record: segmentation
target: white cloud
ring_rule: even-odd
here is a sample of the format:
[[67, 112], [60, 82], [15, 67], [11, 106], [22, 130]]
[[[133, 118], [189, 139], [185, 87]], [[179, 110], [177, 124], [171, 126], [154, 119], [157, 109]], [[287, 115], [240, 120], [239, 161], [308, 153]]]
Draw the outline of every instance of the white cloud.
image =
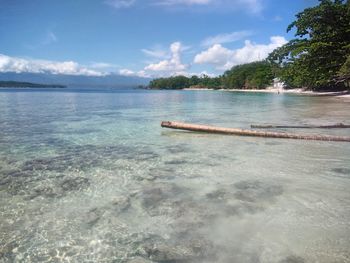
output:
[[132, 6], [136, 3], [136, 0], [106, 0], [105, 3], [117, 9], [124, 8], [128, 8]]
[[119, 74], [125, 76], [134, 76], [136, 73], [134, 71], [127, 69], [121, 69], [120, 71], [119, 69]]
[[168, 52], [160, 48], [155, 48], [153, 49], [142, 49], [141, 51], [146, 55], [150, 57], [161, 59], [163, 59], [167, 57], [168, 57]]
[[158, 72], [142, 70], [136, 71], [128, 69], [124, 69], [119, 70], [119, 75], [131, 77], [135, 77], [152, 78], [167, 77], [172, 76], [176, 76], [181, 75], [190, 77], [190, 76], [194, 75], [198, 75], [198, 73], [190, 73], [186, 71], [173, 71], [175, 72], [169, 71], [158, 71]]
[[195, 64], [212, 64], [218, 67], [219, 67], [226, 64], [229, 59], [233, 56], [233, 51], [221, 46], [221, 44], [215, 44], [207, 50], [200, 53], [195, 56], [194, 61]]
[[148, 64], [142, 72], [134, 71], [127, 69], [121, 70], [119, 74], [133, 76], [142, 76], [163, 77], [181, 75], [189, 76], [198, 75], [190, 71], [194, 64], [201, 64], [212, 65], [218, 71], [230, 69], [233, 66], [240, 64], [248, 63], [265, 59], [274, 49], [281, 46], [287, 42], [285, 38], [280, 36], [272, 36], [269, 43], [265, 44], [259, 44], [246, 40], [243, 47], [236, 49], [229, 49], [220, 44], [225, 42], [229, 42], [241, 37], [241, 35], [250, 34], [252, 33], [249, 31], [242, 31], [234, 33], [218, 35], [207, 39], [205, 43], [216, 42], [216, 41], [221, 42], [221, 43], [213, 44], [210, 48], [196, 55], [193, 60], [193, 64], [185, 64], [181, 58], [183, 51], [187, 49], [179, 42], [173, 42], [169, 48], [170, 52], [156, 52], [152, 50], [143, 51], [146, 55], [156, 57], [166, 56], [167, 58], [157, 62]]
[[138, 71], [134, 71], [129, 69], [121, 69], [120, 71], [119, 69], [119, 74], [123, 76], [130, 76], [128, 77], [132, 76], [148, 78], [151, 76], [145, 72], [147, 71], [142, 70]]
[[175, 42], [171, 44], [170, 49], [171, 56], [170, 59], [163, 60], [157, 63], [152, 63], [145, 67], [146, 72], [147, 71], [163, 71], [171, 73], [172, 72], [177, 72], [186, 70], [189, 67], [181, 62], [181, 54], [183, 50], [183, 45], [179, 42]]
[[220, 34], [215, 36], [209, 37], [202, 41], [201, 45], [204, 46], [211, 46], [217, 44], [229, 43], [237, 41], [252, 35], [253, 34], [252, 31], [249, 31], [245, 30], [243, 31], [238, 31], [230, 33]]
[[77, 75], [98, 76], [102, 76], [107, 74], [97, 71], [84, 67], [73, 61], [66, 61], [62, 62], [43, 60], [26, 59], [22, 58], [15, 57], [11, 57], [1, 54], [0, 55], [0, 72], [13, 72], [20, 73], [24, 72], [31, 73], [45, 73], [58, 74]]
[[181, 59], [182, 53], [190, 48], [190, 47], [182, 45], [183, 44], [179, 42], [175, 42], [170, 45], [169, 50], [165, 50], [159, 46], [151, 50], [147, 49], [142, 49], [143, 53], [148, 56], [154, 59], [158, 59], [158, 62], [150, 62], [144, 69], [139, 71], [131, 70], [126, 68], [119, 70], [119, 75], [129, 76], [148, 77], [164, 77], [180, 75], [190, 76], [194, 74], [187, 72], [189, 65], [184, 64]]
[[212, 77], [210, 78], [216, 77], [219, 75], [217, 74], [208, 72], [204, 70], [205, 71], [197, 72], [191, 72], [186, 74], [188, 75], [184, 75], [188, 77], [194, 76], [203, 77], [203, 76], [207, 76]]
[[90, 64], [89, 65], [90, 68], [99, 69], [103, 70], [104, 69], [118, 68], [119, 66], [120, 65], [110, 64], [112, 63], [98, 62], [94, 62]]
[[225, 70], [229, 69], [233, 66], [240, 64], [248, 63], [261, 60], [266, 58], [270, 52], [271, 52], [276, 48], [283, 45], [288, 42], [284, 37], [278, 36], [274, 36], [270, 38], [270, 44], [255, 44], [248, 40], [245, 41], [245, 45], [241, 48], [233, 50], [228, 49], [224, 47], [220, 44], [216, 44], [204, 51], [196, 55], [194, 59], [194, 64], [208, 64], [213, 65], [216, 69], [221, 70]]

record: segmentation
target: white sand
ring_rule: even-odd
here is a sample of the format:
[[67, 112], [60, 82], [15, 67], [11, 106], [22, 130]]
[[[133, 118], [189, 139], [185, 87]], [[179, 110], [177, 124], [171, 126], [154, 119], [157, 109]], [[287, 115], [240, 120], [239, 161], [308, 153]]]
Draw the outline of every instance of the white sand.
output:
[[[244, 89], [246, 90], [240, 89], [220, 89], [220, 91], [238, 92], [242, 92], [263, 93], [280, 93], [295, 94], [304, 95], [325, 96], [334, 96], [336, 97], [349, 99], [350, 97], [350, 96], [349, 92], [344, 91], [336, 92], [318, 92], [306, 90], [300, 88], [296, 89], [284, 89], [272, 88], [268, 88], [266, 89]], [[187, 88], [183, 90], [187, 90], [204, 91], [210, 90], [214, 90], [215, 89], [203, 88]]]
[[336, 96], [339, 98], [346, 98], [350, 99], [350, 94], [345, 94], [347, 95], [342, 95]]
[[279, 89], [269, 88], [271, 89], [255, 90], [251, 90], [231, 89], [227, 89], [227, 91], [244, 92], [254, 92], [273, 93], [289, 93], [293, 94], [310, 95], [317, 95], [339, 96], [343, 96], [345, 97], [350, 95], [349, 93], [345, 91], [333, 92], [320, 92], [305, 90], [300, 88], [298, 89]]

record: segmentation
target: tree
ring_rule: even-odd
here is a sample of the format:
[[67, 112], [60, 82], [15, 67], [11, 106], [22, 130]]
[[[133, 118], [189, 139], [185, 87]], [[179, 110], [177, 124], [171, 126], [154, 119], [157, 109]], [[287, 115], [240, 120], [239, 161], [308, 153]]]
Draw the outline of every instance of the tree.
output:
[[230, 88], [241, 89], [243, 88], [248, 89], [262, 89], [272, 84], [273, 77], [272, 66], [271, 64], [265, 61], [259, 61], [261, 62], [256, 62], [234, 66], [233, 68], [225, 72], [223, 76], [223, 82], [226, 88]]
[[346, 61], [347, 56], [350, 52], [350, 5], [348, 1], [340, 0], [319, 0], [320, 4], [316, 7], [308, 8], [296, 15], [296, 20], [288, 26], [287, 32], [296, 29], [295, 36], [297, 37], [271, 53], [268, 58], [269, 61], [277, 64], [280, 68], [276, 72], [279, 77], [288, 84], [292, 86], [303, 86], [309, 88], [328, 88], [335, 84], [334, 79], [339, 74], [340, 70]]
[[198, 76], [194, 75], [190, 78], [189, 82], [190, 86], [195, 86], [199, 84], [200, 82], [200, 80]]
[[347, 57], [347, 58], [345, 62], [342, 66], [339, 71], [339, 74], [337, 75], [342, 76], [346, 76], [350, 75], [350, 53]]
[[153, 89], [182, 89], [190, 86], [190, 79], [184, 76], [180, 76], [182, 75], [178, 76], [175, 76], [167, 78], [161, 78], [155, 79], [150, 82], [149, 87]]

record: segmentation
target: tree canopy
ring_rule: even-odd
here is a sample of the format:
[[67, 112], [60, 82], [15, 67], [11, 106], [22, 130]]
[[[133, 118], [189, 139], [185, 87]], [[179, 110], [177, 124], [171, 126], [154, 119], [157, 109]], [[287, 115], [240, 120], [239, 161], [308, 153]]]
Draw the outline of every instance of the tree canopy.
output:
[[149, 87], [153, 89], [173, 89], [196, 88], [220, 88], [222, 84], [222, 81], [220, 77], [214, 77], [210, 78], [210, 77], [206, 75], [202, 75], [201, 77], [195, 76], [188, 77], [180, 75], [181, 76], [174, 76], [166, 78], [161, 78], [155, 79], [150, 82]]
[[225, 88], [244, 89], [263, 89], [272, 84], [273, 78], [273, 73], [271, 64], [265, 61], [257, 62], [234, 66], [231, 70], [226, 71], [223, 76], [223, 81]]
[[350, 73], [347, 60], [350, 53], [350, 5], [348, 1], [340, 0], [320, 0], [320, 5], [306, 9], [296, 15], [296, 20], [288, 26], [287, 31], [288, 32], [295, 28], [295, 38], [283, 46], [275, 50], [269, 55], [268, 60], [273, 63], [277, 64], [276, 71], [277, 75], [290, 86], [295, 87], [303, 87], [320, 89], [334, 87], [336, 77]]
[[262, 89], [272, 84], [273, 77], [273, 73], [271, 64], [265, 61], [260, 62], [256, 62], [235, 66], [231, 69], [225, 72], [222, 76], [214, 77], [210, 77], [206, 75], [202, 75], [201, 77], [195, 76], [189, 77], [181, 76], [177, 76], [166, 78], [161, 78], [155, 79], [150, 82], [149, 87], [155, 89], [172, 89], [195, 88], [209, 88], [216, 89], [223, 88], [246, 89]]

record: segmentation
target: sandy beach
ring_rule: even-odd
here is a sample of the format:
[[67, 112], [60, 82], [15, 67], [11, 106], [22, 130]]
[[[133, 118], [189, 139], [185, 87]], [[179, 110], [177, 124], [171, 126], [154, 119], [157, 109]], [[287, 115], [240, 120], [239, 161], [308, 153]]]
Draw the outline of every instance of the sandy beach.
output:
[[[348, 91], [326, 92], [321, 92], [306, 90], [300, 88], [296, 89], [284, 89], [268, 88], [266, 89], [218, 89], [221, 91], [236, 92], [240, 92], [261, 93], [275, 93], [279, 94], [283, 93], [292, 94], [302, 95], [321, 96], [333, 96], [341, 98], [350, 98], [350, 92]], [[216, 89], [202, 88], [187, 88], [183, 90], [198, 91], [203, 91], [214, 90]]]
[[338, 98], [349, 99], [350, 99], [350, 92], [348, 91], [327, 92], [320, 92], [307, 90], [301, 89], [276, 89], [270, 88], [272, 89], [258, 90], [248, 90], [230, 89], [226, 91], [243, 92], [254, 92], [271, 93], [275, 93], [282, 94], [280, 93], [293, 94], [300, 95], [319, 96], [330, 96]]

